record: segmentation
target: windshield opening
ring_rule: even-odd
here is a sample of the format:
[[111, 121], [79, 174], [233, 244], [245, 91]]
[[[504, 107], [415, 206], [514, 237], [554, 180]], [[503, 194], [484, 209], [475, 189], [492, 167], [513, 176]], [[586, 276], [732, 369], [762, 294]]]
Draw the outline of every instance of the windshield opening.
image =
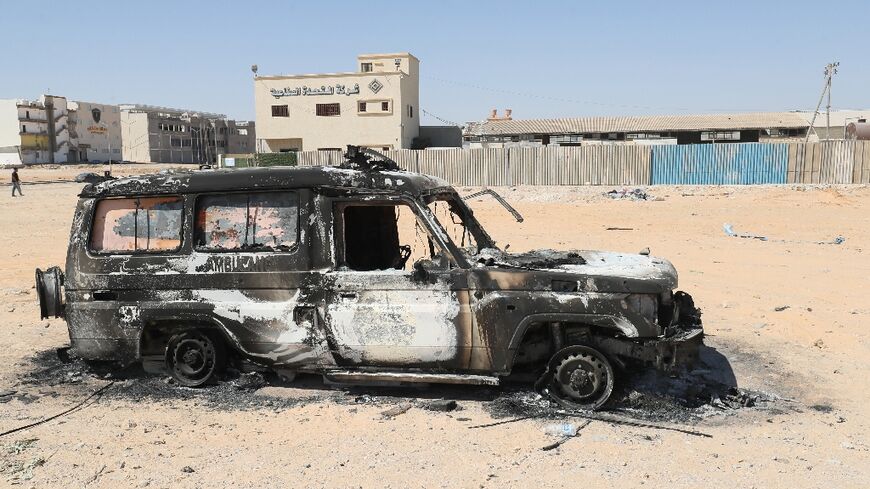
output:
[[479, 253], [482, 248], [494, 248], [496, 245], [474, 217], [473, 213], [455, 193], [434, 194], [426, 199], [428, 208], [440, 226], [457, 247], [472, 255]]

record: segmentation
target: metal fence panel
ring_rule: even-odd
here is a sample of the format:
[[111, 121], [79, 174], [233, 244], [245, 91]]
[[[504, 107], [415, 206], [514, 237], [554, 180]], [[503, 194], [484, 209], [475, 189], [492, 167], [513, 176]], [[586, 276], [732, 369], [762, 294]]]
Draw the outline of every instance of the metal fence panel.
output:
[[870, 183], [870, 141], [856, 141], [854, 149], [854, 162], [852, 179], [852, 183], [859, 183], [866, 184]]
[[867, 174], [870, 168], [869, 154], [870, 142], [862, 141], [825, 141], [809, 143], [794, 143], [789, 145], [789, 183], [818, 184], [830, 184], [867, 183], [870, 178]]
[[777, 184], [786, 183], [789, 159], [789, 148], [786, 144], [734, 143], [733, 144], [662, 146], [652, 147], [652, 184], [720, 185], [729, 184]]

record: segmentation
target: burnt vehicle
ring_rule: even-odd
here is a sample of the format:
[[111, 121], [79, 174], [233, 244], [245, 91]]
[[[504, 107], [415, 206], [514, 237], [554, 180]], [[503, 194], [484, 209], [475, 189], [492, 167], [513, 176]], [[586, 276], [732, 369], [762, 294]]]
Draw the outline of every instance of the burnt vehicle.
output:
[[214, 380], [228, 364], [268, 367], [289, 376], [300, 372], [321, 374], [329, 381], [344, 383], [414, 382], [495, 385], [509, 376], [536, 382], [537, 388], [568, 408], [597, 409], [610, 397], [616, 372], [632, 364], [672, 370], [695, 360], [703, 335], [699, 314], [687, 293], [675, 292], [677, 274], [670, 262], [642, 254], [547, 250], [515, 254], [500, 250], [453, 187], [438, 178], [399, 170], [392, 161], [349, 146], [346, 163], [338, 167], [277, 167], [183, 172], [124, 178], [84, 187], [74, 216], [65, 273], [56, 267], [36, 273], [42, 315], [65, 317], [74, 353], [85, 359], [145, 364], [147, 370], [165, 370], [182, 386], [201, 386]]

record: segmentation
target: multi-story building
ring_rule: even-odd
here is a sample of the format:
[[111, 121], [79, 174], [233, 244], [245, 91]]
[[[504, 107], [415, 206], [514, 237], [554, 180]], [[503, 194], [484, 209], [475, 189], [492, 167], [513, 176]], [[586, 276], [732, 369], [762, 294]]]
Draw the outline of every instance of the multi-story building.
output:
[[70, 122], [71, 132], [75, 137], [73, 145], [79, 150], [75, 162], [95, 162], [120, 161], [122, 157], [122, 138], [120, 124], [120, 106], [78, 101], [72, 101], [70, 105]]
[[257, 152], [284, 152], [288, 151], [340, 149], [352, 144], [378, 149], [392, 149], [411, 148], [420, 134], [419, 113], [419, 59], [408, 53], [358, 55], [356, 71], [341, 73], [269, 76], [255, 76], [254, 81], [256, 122], [258, 131]]
[[218, 154], [250, 153], [254, 150], [256, 134], [254, 122], [240, 122], [227, 119], [226, 115], [179, 109], [133, 104], [121, 106], [121, 123], [124, 160], [148, 163], [195, 163], [206, 164], [216, 162]]
[[53, 95], [42, 95], [39, 100], [0, 100], [0, 163], [13, 164], [96, 162], [104, 162], [110, 159], [120, 160], [121, 138], [118, 106], [82, 102], [68, 101], [65, 97]]

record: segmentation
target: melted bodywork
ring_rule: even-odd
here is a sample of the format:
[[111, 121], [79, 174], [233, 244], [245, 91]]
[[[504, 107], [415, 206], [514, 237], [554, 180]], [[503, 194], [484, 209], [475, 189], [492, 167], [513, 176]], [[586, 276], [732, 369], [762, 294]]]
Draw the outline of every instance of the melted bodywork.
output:
[[[526, 367], [537, 370], [554, 350], [575, 343], [594, 343], [615, 358], [668, 368], [692, 359], [702, 338], [698, 315], [686, 294], [674, 293], [678, 276], [669, 261], [642, 255], [586, 251], [538, 251], [512, 255], [499, 250], [454, 189], [441, 179], [409, 172], [326, 167], [194, 171], [121, 179], [88, 186], [81, 193], [72, 228], [65, 277], [65, 315], [74, 349], [85, 359], [113, 360], [124, 363], [161, 358], [170, 332], [193, 326], [217, 331], [239, 358], [261, 365], [291, 370], [327, 373], [343, 371], [503, 376]], [[390, 227], [401, 216], [410, 219], [409, 239]]]

